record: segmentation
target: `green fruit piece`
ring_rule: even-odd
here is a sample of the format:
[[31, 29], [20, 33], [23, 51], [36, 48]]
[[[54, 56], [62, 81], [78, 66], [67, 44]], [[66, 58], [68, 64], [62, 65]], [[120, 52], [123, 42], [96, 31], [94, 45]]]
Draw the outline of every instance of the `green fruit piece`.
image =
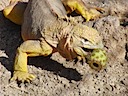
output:
[[86, 58], [88, 59], [89, 66], [94, 69], [98, 71], [101, 70], [105, 65], [106, 67], [107, 59], [106, 52], [104, 50], [100, 49], [94, 49], [89, 57], [90, 58]]

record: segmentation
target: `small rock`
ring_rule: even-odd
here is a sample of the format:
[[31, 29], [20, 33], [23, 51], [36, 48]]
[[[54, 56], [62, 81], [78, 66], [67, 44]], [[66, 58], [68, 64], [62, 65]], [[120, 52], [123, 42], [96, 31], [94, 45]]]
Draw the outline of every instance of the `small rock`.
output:
[[0, 57], [4, 57], [8, 58], [8, 57], [5, 52], [6, 51], [0, 50], [0, 51]]

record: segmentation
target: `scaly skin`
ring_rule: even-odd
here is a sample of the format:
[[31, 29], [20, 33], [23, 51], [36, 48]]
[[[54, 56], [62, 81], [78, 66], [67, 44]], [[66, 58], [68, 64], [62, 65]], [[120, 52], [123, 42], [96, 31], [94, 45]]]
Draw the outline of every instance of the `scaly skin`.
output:
[[[31, 33], [33, 30], [27, 33], [26, 32], [22, 32], [22, 36], [25, 41], [18, 47], [14, 65], [14, 71], [12, 79], [11, 77], [12, 82], [14, 80], [22, 81], [22, 82], [26, 81], [28, 82], [34, 79], [36, 77], [28, 72], [27, 65], [27, 57], [40, 56], [47, 56], [53, 53], [54, 48], [55, 49], [65, 58], [69, 60], [73, 60], [73, 59], [78, 57], [82, 58], [86, 58], [90, 60], [104, 60], [102, 59], [98, 59], [92, 56], [89, 58], [86, 57], [91, 53], [83, 49], [92, 49], [90, 50], [102, 49], [103, 47], [102, 40], [100, 36], [99, 35], [98, 31], [94, 29], [80, 23], [76, 22], [70, 18], [66, 17], [68, 18], [66, 22], [62, 19], [58, 18], [54, 16], [53, 15], [51, 11], [49, 11], [49, 6], [48, 8], [45, 6], [48, 6], [46, 2], [48, 2], [47, 0], [45, 1], [43, 0], [39, 2], [39, 0], [35, 1], [33, 0], [30, 4], [37, 4], [37, 6], [41, 2], [45, 9], [46, 10], [38, 9], [43, 11], [41, 12], [45, 15], [49, 16], [47, 21], [47, 17], [46, 16], [46, 21], [43, 22], [48, 25], [44, 25], [44, 29], [46, 30], [41, 29], [44, 31], [36, 31], [36, 33]], [[9, 16], [8, 18], [13, 21], [13, 20], [18, 23], [20, 24], [19, 22], [23, 17], [17, 18], [17, 20], [13, 18], [13, 14], [19, 12], [18, 9], [17, 10], [18, 7], [15, 8], [14, 9], [18, 11], [15, 11], [12, 15], [6, 15], [5, 13], [5, 16]], [[26, 19], [24, 18], [27, 23], [24, 23], [22, 27], [23, 28], [22, 31], [24, 31], [24, 27], [25, 29], [28, 24], [28, 21], [26, 21], [31, 19]], [[105, 62], [93, 62], [95, 63], [99, 63], [97, 64], [103, 66], [107, 63]], [[34, 25], [35, 23], [37, 27], [41, 27], [43, 25], [37, 25], [39, 24], [35, 22]], [[39, 36], [34, 34], [40, 34], [43, 36], [37, 37]], [[47, 10], [48, 12], [48, 14], [43, 12]], [[97, 53], [93, 51], [93, 54], [100, 54], [98, 53]], [[11, 6], [11, 9], [9, 7], [9, 10], [12, 10], [13, 9]], [[8, 8], [7, 10], [5, 9], [4, 11], [8, 12]], [[76, 8], [78, 9], [81, 7], [80, 6]], [[57, 1], [55, 2], [61, 2], [59, 1], [55, 0]], [[82, 11], [83, 13], [83, 8], [80, 12]], [[50, 25], [47, 24], [50, 22]], [[22, 12], [20, 14], [24, 12], [22, 10]], [[28, 12], [31, 11], [30, 9]], [[12, 11], [10, 11], [10, 12], [14, 12]], [[38, 18], [35, 19], [38, 20]], [[106, 55], [103, 56], [106, 57]], [[91, 66], [92, 68], [94, 67], [92, 66]], [[36, 12], [38, 11], [33, 11]], [[29, 15], [28, 13], [27, 16]], [[36, 16], [38, 15], [33, 15]], [[92, 62], [91, 63], [93, 66]]]

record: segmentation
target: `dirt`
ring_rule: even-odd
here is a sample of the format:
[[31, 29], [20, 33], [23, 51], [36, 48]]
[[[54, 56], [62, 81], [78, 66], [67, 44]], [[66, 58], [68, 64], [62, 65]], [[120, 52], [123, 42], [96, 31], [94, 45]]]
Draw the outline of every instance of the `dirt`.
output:
[[[55, 53], [50, 56], [46, 57], [39, 57], [29, 58], [28, 62], [28, 66], [29, 72], [36, 75], [36, 79], [29, 83], [9, 82], [12, 75], [13, 70], [13, 66], [16, 50], [17, 48], [23, 41], [20, 34], [21, 28], [22, 27], [15, 24], [8, 20], [3, 16], [2, 11], [0, 13], [0, 50], [1, 50], [5, 51], [6, 55], [1, 51], [0, 54], [0, 96], [128, 96], [128, 13], [127, 8], [128, 4], [127, 0], [121, 0], [121, 2], [117, 0], [99, 0], [99, 2], [95, 0], [90, 0], [91, 4], [95, 4], [99, 6], [103, 6], [108, 9], [113, 8], [109, 14], [101, 18], [91, 21], [85, 23], [85, 24], [94, 28], [98, 30], [103, 38], [103, 43], [107, 52], [108, 60], [107, 66], [105, 68], [98, 72], [90, 68], [88, 64], [83, 64], [80, 62], [75, 63], [75, 61], [66, 61], [65, 58], [61, 57], [59, 53]], [[7, 1], [6, 4], [0, 7], [1, 10], [9, 3]], [[3, 4], [0, 0], [0, 6]], [[7, 57], [9, 58], [4, 58]]]

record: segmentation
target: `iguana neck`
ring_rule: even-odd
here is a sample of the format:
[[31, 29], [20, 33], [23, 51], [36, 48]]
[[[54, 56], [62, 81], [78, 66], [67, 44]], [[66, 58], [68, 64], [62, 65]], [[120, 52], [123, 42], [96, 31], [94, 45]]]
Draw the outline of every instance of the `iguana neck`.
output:
[[75, 58], [77, 56], [75, 52], [74, 51], [72, 44], [73, 43], [71, 39], [72, 39], [73, 33], [72, 34], [73, 30], [72, 32], [73, 27], [74, 27], [72, 23], [65, 21], [58, 20], [58, 21], [53, 24], [55, 25], [53, 25], [48, 28], [47, 27], [47, 31], [45, 28], [45, 35], [44, 33], [45, 37], [44, 35], [46, 41], [51, 45], [55, 47], [61, 55], [69, 60], [71, 60]]

